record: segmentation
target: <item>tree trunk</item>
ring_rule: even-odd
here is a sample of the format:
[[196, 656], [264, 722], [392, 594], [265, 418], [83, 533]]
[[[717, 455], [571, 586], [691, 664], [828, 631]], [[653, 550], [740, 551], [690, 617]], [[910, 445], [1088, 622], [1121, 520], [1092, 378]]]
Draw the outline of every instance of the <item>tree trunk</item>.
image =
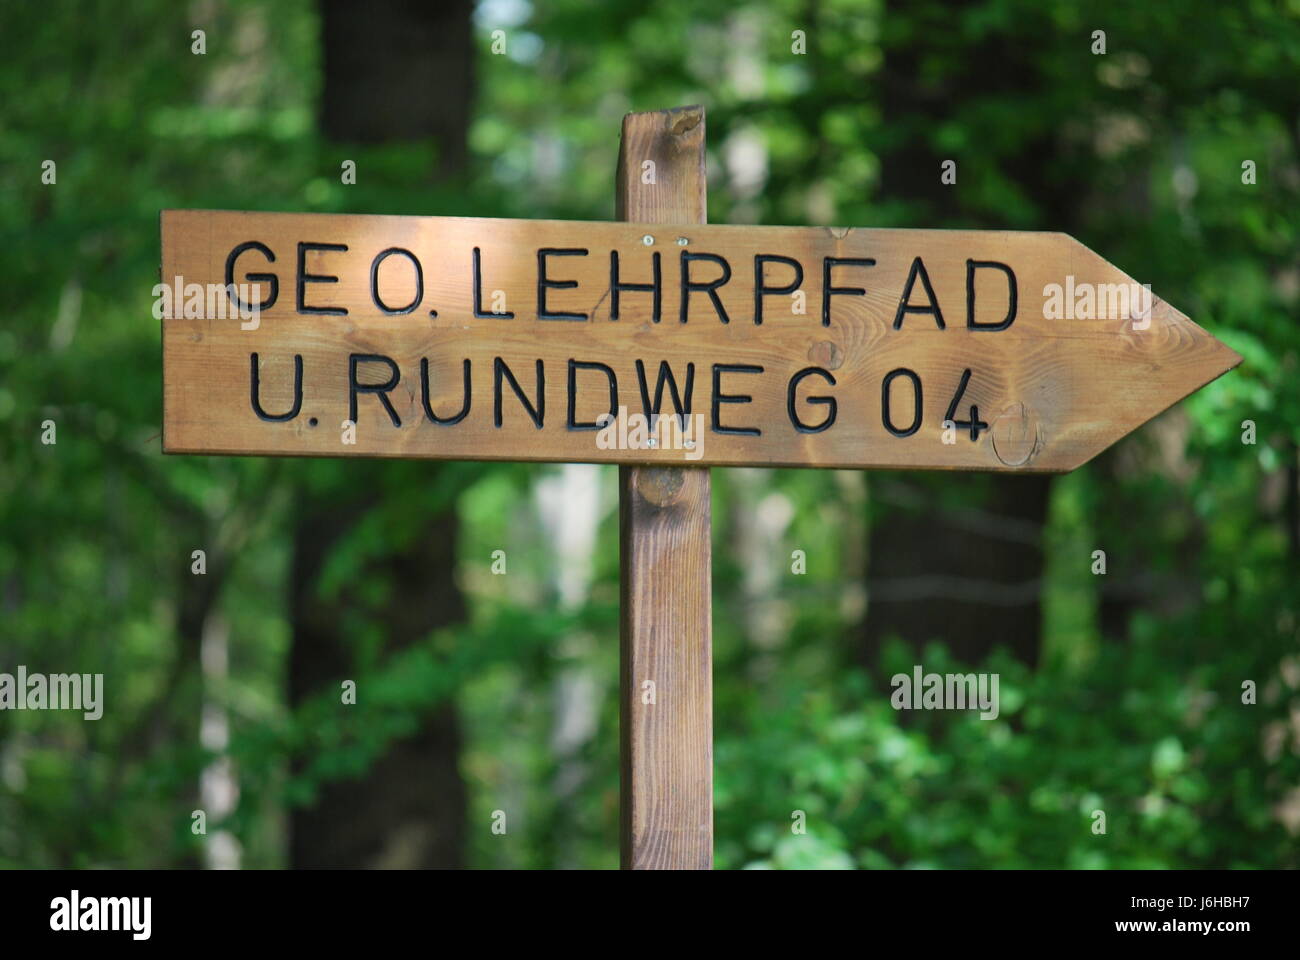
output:
[[[472, 4], [465, 0], [434, 4], [395, 0], [360, 4], [321, 0], [324, 79], [320, 128], [332, 140], [368, 143], [433, 137], [438, 147], [439, 167], [430, 175], [441, 178], [463, 171], [473, 82]], [[423, 714], [418, 731], [393, 743], [360, 777], [321, 784], [313, 805], [290, 811], [290, 866], [295, 867], [463, 867], [465, 862], [466, 792], [459, 771], [461, 736], [454, 703], [443, 703]], [[337, 598], [323, 599], [317, 589], [320, 572], [339, 540], [373, 507], [378, 475], [394, 466], [354, 460], [331, 490], [299, 491], [292, 580], [292, 642], [289, 683], [290, 704], [295, 707], [318, 695], [332, 697], [364, 723], [366, 688], [359, 682], [356, 705], [341, 704], [341, 682], [358, 678], [358, 640], [346, 630], [347, 612], [362, 601], [345, 588]], [[365, 575], [379, 575], [392, 591], [369, 623], [383, 631], [382, 657], [423, 639], [431, 630], [464, 620], [465, 605], [454, 578], [457, 520], [452, 510], [435, 517], [410, 546], [368, 563]]]
[[1018, 659], [1032, 666], [1038, 662], [1041, 618], [1042, 532], [1048, 506], [1048, 478], [1034, 475], [988, 478], [984, 489], [972, 498], [970, 476], [926, 478], [905, 474], [872, 485], [872, 502], [884, 506], [873, 513], [868, 562], [867, 660], [873, 662], [882, 641], [895, 634], [919, 649], [934, 639], [943, 640], [953, 655], [965, 663], [980, 663], [996, 646], [1005, 646]]
[[[290, 862], [294, 868], [383, 867], [394, 868], [443, 868], [463, 866], [466, 798], [458, 767], [460, 735], [454, 704], [442, 704], [424, 718], [417, 732], [392, 744], [360, 778], [324, 783], [313, 806], [293, 810]], [[364, 725], [369, 707], [364, 679], [358, 678], [356, 637], [348, 630], [349, 610], [354, 618], [362, 601], [348, 587], [327, 601], [316, 590], [323, 564], [337, 544], [374, 504], [356, 497], [349, 503], [316, 501], [301, 511], [295, 533], [292, 587], [293, 632], [289, 674], [290, 700], [295, 706], [318, 694], [332, 698], [340, 710], [357, 711], [352, 723]], [[453, 577], [457, 523], [454, 513], [445, 513], [408, 548], [391, 552], [368, 565], [361, 578], [379, 577], [392, 588], [385, 602], [369, 615], [368, 625], [379, 627], [385, 638], [384, 654], [390, 654], [426, 637], [431, 630], [464, 620], [464, 602]], [[357, 680], [356, 704], [342, 704], [342, 681]]]
[[438, 178], [462, 172], [467, 160], [467, 138], [473, 91], [475, 45], [472, 38], [472, 0], [367, 0], [364, 4], [347, 0], [321, 0], [324, 80], [320, 111], [321, 128], [326, 137], [337, 142], [372, 143], [433, 138], [438, 148]]
[[[868, 600], [862, 659], [873, 664], [883, 640], [893, 634], [918, 647], [938, 638], [961, 660], [977, 663], [999, 644], [1030, 665], [1038, 662], [1041, 628], [1042, 533], [1049, 503], [1050, 477], [1039, 475], [973, 477], [969, 474], [921, 475], [902, 473], [872, 483], [873, 512], [869, 545]], [[885, 125], [897, 145], [886, 151], [882, 165], [882, 189], [888, 200], [908, 202], [921, 212], [922, 221], [908, 224], [917, 227], [951, 226], [971, 220], [961, 204], [962, 159], [932, 150], [933, 133], [946, 119], [977, 115], [971, 106], [982, 101], [1032, 95], [1046, 82], [1036, 62], [1031, 23], [1009, 28], [1017, 33], [991, 37], [978, 47], [962, 47], [956, 70], [936, 76], [922, 68], [927, 49], [954, 11], [899, 7], [898, 15], [913, 21], [905, 39], [887, 45], [882, 76]], [[1056, 145], [1046, 127], [1039, 136], [1028, 137], [1006, 156], [981, 155], [1022, 187], [1040, 210], [1043, 228], [1070, 231], [1075, 220], [1075, 191], [1048, 178]], [[957, 184], [943, 184], [940, 174], [944, 160], [958, 161]], [[981, 228], [1007, 225], [980, 221]]]

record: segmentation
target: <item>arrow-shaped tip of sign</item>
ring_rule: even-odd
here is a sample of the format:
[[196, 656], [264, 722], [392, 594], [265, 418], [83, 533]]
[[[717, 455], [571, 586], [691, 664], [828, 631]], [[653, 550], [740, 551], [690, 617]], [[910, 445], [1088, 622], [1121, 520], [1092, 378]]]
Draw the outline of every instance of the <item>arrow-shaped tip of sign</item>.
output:
[[[1039, 469], [1072, 470], [1086, 463], [1138, 427], [1162, 413], [1187, 396], [1239, 365], [1244, 358], [1181, 312], [1073, 238], [1061, 234], [1068, 242], [1067, 260], [1071, 277], [1089, 280], [1094, 288], [1097, 320], [1075, 319], [1056, 322], [1071, 325], [1086, 350], [1072, 367], [1071, 397], [1061, 406], [1070, 412], [1059, 418], [1055, 457], [1044, 457]], [[1102, 291], [1111, 292], [1117, 284], [1133, 292], [1128, 308], [1117, 314], [1101, 310]]]

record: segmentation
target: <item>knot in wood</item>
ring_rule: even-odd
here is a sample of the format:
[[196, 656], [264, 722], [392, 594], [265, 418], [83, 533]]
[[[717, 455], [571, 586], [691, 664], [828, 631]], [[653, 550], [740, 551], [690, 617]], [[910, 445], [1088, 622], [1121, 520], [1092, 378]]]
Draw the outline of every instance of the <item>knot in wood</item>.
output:
[[637, 471], [637, 490], [641, 497], [651, 504], [661, 507], [668, 506], [680, 497], [685, 485], [685, 473], [681, 468], [667, 467], [644, 467]]
[[813, 344], [808, 353], [808, 359], [815, 364], [829, 370], [836, 370], [843, 364], [843, 351], [834, 341], [822, 340]]
[[994, 421], [991, 430], [994, 453], [1002, 464], [1009, 467], [1027, 466], [1043, 447], [1041, 423], [1036, 415], [1021, 402], [1017, 401], [1007, 406]]

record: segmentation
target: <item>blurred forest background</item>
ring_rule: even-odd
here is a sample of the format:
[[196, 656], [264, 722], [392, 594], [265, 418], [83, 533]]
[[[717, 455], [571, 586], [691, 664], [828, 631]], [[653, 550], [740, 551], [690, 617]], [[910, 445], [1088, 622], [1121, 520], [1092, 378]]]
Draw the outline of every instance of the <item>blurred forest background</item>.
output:
[[[0, 327], [0, 671], [104, 673], [103, 719], [66, 712], [0, 712], [0, 867], [327, 866], [612, 867], [617, 865], [617, 470], [595, 467], [161, 456], [160, 324], [150, 315], [159, 262], [158, 210], [176, 207], [612, 219], [619, 126], [624, 112], [699, 103], [707, 106], [711, 222], [1041, 229], [1069, 231], [1243, 354], [1245, 363], [1073, 474], [1056, 478], [728, 469], [714, 471], [716, 839], [718, 867], [1300, 867], [1300, 215], [1300, 0], [1086, 4], [1037, 0], [922, 0], [287, 2], [138, 0], [129, 4], [61, 1], [0, 7], [0, 279], [10, 304]], [[916, 665], [1000, 672], [1001, 717], [891, 710], [887, 677]], [[341, 680], [357, 681], [357, 705], [339, 706]], [[791, 834], [793, 810], [807, 811], [808, 835]], [[939, 182], [946, 159], [958, 161], [956, 186]], [[492, 811], [507, 812], [507, 835], [492, 834]], [[56, 421], [57, 444], [41, 443], [42, 421]], [[491, 574], [494, 550], [506, 551], [507, 574]], [[356, 161], [356, 185], [340, 182], [343, 161]], [[1094, 550], [1107, 551], [1106, 575], [1092, 574]], [[56, 161], [57, 183], [41, 183], [43, 161]], [[1258, 703], [1242, 704], [1243, 681], [1258, 685]]]

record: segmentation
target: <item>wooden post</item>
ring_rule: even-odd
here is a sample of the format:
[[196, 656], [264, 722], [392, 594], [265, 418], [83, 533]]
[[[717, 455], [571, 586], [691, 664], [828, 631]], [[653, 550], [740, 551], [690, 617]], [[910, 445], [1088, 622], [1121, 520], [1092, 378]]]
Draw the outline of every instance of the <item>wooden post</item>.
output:
[[[620, 718], [621, 784], [621, 861], [623, 869], [711, 869], [713, 863], [711, 588], [711, 482], [706, 468], [620, 466], [621, 635]], [[617, 173], [617, 218], [629, 222], [686, 224], [707, 222], [704, 108], [693, 106], [663, 111], [629, 114], [624, 119]], [[669, 270], [677, 255], [680, 230], [652, 236]]]

